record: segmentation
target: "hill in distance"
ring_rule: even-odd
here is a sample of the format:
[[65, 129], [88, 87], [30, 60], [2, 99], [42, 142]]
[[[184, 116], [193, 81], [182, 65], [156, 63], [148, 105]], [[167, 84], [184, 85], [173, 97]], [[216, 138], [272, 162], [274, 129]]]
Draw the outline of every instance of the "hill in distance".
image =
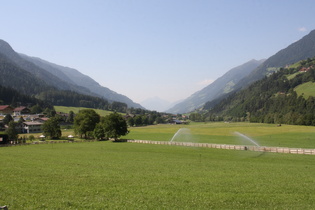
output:
[[[143, 108], [140, 104], [134, 103], [132, 100], [125, 96], [117, 93], [109, 89], [98, 84], [96, 81], [74, 69], [60, 66], [43, 60], [39, 58], [34, 58], [15, 52], [7, 42], [0, 40], [0, 58], [2, 63], [0, 75], [2, 77], [1, 84], [8, 87], [30, 94], [39, 94], [40, 89], [47, 90], [52, 89], [72, 91], [82, 94], [103, 98], [111, 102], [116, 101], [126, 103], [128, 107]], [[30, 84], [30, 88], [25, 85], [25, 89], [29, 89], [29, 91], [24, 91], [19, 85], [29, 82], [37, 83], [39, 85], [34, 85]], [[36, 92], [31, 90], [36, 89]]]
[[166, 100], [164, 100], [158, 97], [151, 97], [153, 98], [149, 98], [141, 102], [140, 104], [150, 110], [154, 110], [160, 112], [164, 112], [168, 109], [172, 107], [176, 104], [180, 103], [182, 101], [177, 101], [172, 103]]
[[[308, 125], [315, 125], [315, 91], [315, 58], [304, 60], [298, 65], [293, 65], [294, 67], [283, 68], [267, 77], [265, 77], [261, 80], [259, 80], [238, 92], [232, 94], [213, 107], [205, 105], [204, 109], [209, 111], [207, 117], [211, 120], [218, 116], [225, 120], [242, 121], [249, 120], [250, 122], [287, 124]], [[308, 69], [302, 72], [301, 69]]]
[[265, 61], [263, 60], [255, 60], [253, 59], [241, 65], [230, 70], [221, 77], [206, 87], [199, 91], [195, 93], [183, 101], [177, 104], [173, 107], [167, 110], [166, 112], [175, 113], [175, 114], [180, 113], [187, 113], [195, 110], [196, 109], [200, 108], [207, 102], [215, 99], [234, 90], [234, 86], [242, 79], [247, 76], [251, 72], [261, 64]]
[[[271, 74], [276, 71], [280, 68], [297, 62], [304, 59], [311, 58], [315, 56], [315, 29], [298, 41], [293, 43], [286, 48], [281, 50], [274, 55], [270, 57], [259, 65], [254, 69], [243, 74], [241, 79], [233, 84], [225, 83], [225, 87], [223, 89], [228, 89], [228, 91], [221, 91], [213, 93], [211, 89], [216, 89], [213, 84], [217, 85], [218, 82], [216, 81], [208, 86], [202, 90], [197, 92], [185, 100], [181, 103], [168, 110], [169, 112], [174, 113], [181, 113], [190, 112], [196, 109], [200, 108], [200, 103], [198, 103], [198, 97], [200, 102], [203, 97], [207, 99], [207, 107], [213, 107], [223, 99], [233, 92], [238, 91], [248, 86], [254, 82], [263, 78]], [[222, 82], [221, 86], [224, 84]]]
[[290, 65], [299, 61], [314, 57], [315, 55], [315, 29], [301, 39], [276, 53], [276, 54], [270, 57], [252, 72], [248, 76], [243, 79], [236, 85], [235, 84], [235, 89], [239, 89], [245, 87], [254, 82], [263, 78], [264, 77], [269, 75], [283, 67]]

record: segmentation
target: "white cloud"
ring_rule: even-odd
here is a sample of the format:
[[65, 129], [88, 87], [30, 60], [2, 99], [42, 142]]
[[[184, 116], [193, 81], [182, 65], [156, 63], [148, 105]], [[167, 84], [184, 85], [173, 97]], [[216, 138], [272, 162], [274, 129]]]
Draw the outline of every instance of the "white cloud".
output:
[[300, 27], [299, 29], [298, 27], [298, 31], [303, 32], [307, 31], [308, 30], [304, 27]]
[[206, 79], [197, 83], [199, 84], [197, 85], [205, 86], [210, 84], [215, 81], [211, 79]]

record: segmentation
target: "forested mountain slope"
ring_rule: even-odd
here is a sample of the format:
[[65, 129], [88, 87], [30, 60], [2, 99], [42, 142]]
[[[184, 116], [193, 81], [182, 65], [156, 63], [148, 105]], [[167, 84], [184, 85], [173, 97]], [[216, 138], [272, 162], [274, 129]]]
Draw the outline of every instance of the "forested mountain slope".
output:
[[[14, 66], [14, 69], [22, 70], [15, 74], [15, 78], [16, 77], [22, 76], [18, 79], [23, 79], [23, 77], [26, 73], [21, 73], [21, 71], [25, 71], [29, 73], [27, 77], [31, 75], [36, 82], [40, 81], [47, 86], [52, 87], [56, 89], [62, 90], [73, 91], [82, 94], [94, 96], [102, 98], [111, 102], [116, 101], [126, 103], [129, 107], [142, 108], [141, 105], [134, 103], [132, 100], [125, 96], [114, 92], [107, 88], [100, 86], [99, 84], [89, 77], [80, 73], [80, 72], [74, 69], [69, 68], [50, 63], [46, 61], [40, 59], [27, 56], [22, 54], [16, 53], [8, 43], [0, 39], [0, 51], [2, 59]], [[16, 85], [19, 83], [12, 83], [11, 87], [14, 88], [12, 85]], [[43, 88], [43, 85], [38, 86]], [[29, 92], [33, 93], [34, 91]]]
[[315, 125], [315, 92], [307, 97], [304, 97], [303, 90], [297, 94], [296, 89], [306, 83], [314, 88], [315, 88], [315, 58], [302, 61], [293, 68], [283, 68], [270, 76], [258, 81], [251, 85], [249, 87], [231, 95], [212, 108], [206, 104], [204, 108], [205, 110], [210, 109], [207, 114], [208, 120], [213, 120], [215, 116], [220, 116], [227, 120], [241, 121], [248, 120], [251, 122], [274, 123], [280, 123], [304, 125]]
[[315, 57], [315, 29], [301, 39], [290, 45], [284, 49], [281, 50], [274, 55], [268, 58], [267, 60], [251, 73], [237, 84], [235, 87], [237, 89], [263, 78], [263, 77], [276, 71], [281, 67], [284, 67], [305, 59]]
[[[290, 45], [286, 48], [281, 50], [274, 55], [270, 57], [264, 62], [260, 65], [248, 75], [240, 80], [233, 88], [232, 86], [231, 93], [247, 87], [254, 82], [263, 78], [267, 75], [269, 75], [276, 71], [281, 67], [286, 67], [284, 66], [290, 65], [304, 59], [310, 58], [315, 56], [315, 29], [298, 41]], [[210, 99], [207, 103], [207, 108], [212, 107], [216, 105], [221, 100], [228, 96], [230, 94], [226, 94], [219, 97], [211, 101]]]
[[86, 88], [92, 93], [101, 97], [105, 98], [111, 102], [116, 101], [126, 103], [130, 107], [139, 108], [143, 108], [141, 105], [134, 102], [126, 96], [117, 93], [113, 91], [108, 88], [102, 86], [94, 80], [88, 76], [83, 74], [77, 70], [72, 68], [61, 66], [35, 57], [31, 57], [23, 54], [20, 54], [23, 58], [36, 65], [49, 72], [60, 79], [68, 83]]
[[227, 93], [231, 92], [234, 88], [235, 84], [236, 84], [243, 78], [260, 65], [264, 60], [252, 60], [248, 62], [241, 65], [230, 70], [221, 77], [206, 87], [190, 96], [190, 97], [181, 102], [170, 109], [166, 112], [175, 113], [185, 113], [190, 112], [194, 110], [203, 106], [207, 102], [215, 99]]

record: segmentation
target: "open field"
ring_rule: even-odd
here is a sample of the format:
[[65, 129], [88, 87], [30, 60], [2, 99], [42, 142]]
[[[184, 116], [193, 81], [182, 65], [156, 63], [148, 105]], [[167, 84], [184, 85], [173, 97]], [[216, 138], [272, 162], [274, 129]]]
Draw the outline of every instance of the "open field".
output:
[[1, 167], [2, 180], [0, 184], [0, 205], [8, 205], [10, 209], [313, 209], [315, 201], [315, 174], [314, 156], [266, 153], [173, 146], [107, 142], [32, 145], [26, 146], [4, 147], [0, 148], [2, 156]]
[[222, 144], [245, 145], [253, 145], [251, 142], [235, 134], [235, 132], [241, 133], [251, 138], [261, 146], [276, 147], [308, 148], [315, 148], [315, 127], [305, 126], [283, 125], [280, 128], [273, 124], [237, 123], [193, 123], [189, 125], [161, 125], [141, 127], [136, 127], [130, 128], [130, 133], [125, 138], [133, 139], [163, 141], [170, 141], [177, 131], [182, 128], [186, 128], [183, 132], [179, 132], [174, 141]]
[[296, 87], [294, 90], [296, 91], [299, 96], [301, 95], [306, 99], [307, 99], [311, 96], [315, 96], [315, 83], [311, 82], [306, 82], [308, 83], [305, 83]]
[[[75, 112], [73, 113], [77, 113], [81, 110], [84, 109], [88, 109], [90, 108], [80, 107], [74, 107], [58, 106], [54, 106], [55, 110], [58, 112], [69, 113], [71, 111]], [[94, 110], [101, 116], [105, 116], [110, 114], [111, 113], [113, 112], [104, 110], [96, 109], [92, 109]]]

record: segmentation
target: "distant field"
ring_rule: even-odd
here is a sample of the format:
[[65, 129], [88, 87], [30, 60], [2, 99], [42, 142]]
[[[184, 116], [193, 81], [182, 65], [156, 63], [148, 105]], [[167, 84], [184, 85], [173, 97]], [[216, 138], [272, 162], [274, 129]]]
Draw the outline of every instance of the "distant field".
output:
[[8, 205], [9, 209], [313, 209], [315, 201], [315, 175], [314, 156], [308, 155], [300, 155], [268, 153], [173, 146], [124, 143], [100, 142], [91, 143], [76, 143], [37, 145], [9, 147], [0, 147], [1, 159], [0, 205]]
[[262, 146], [304, 148], [315, 148], [315, 127], [309, 126], [282, 125], [280, 128], [273, 124], [245, 123], [219, 123], [193, 123], [189, 125], [160, 125], [141, 127], [137, 127], [129, 128], [131, 132], [124, 138], [132, 139], [164, 141], [170, 141], [176, 132], [183, 127], [185, 130], [179, 131], [174, 141], [224, 144], [247, 145], [251, 145], [253, 144], [249, 141], [236, 135], [235, 132], [239, 132], [255, 140], [258, 144]]
[[305, 83], [296, 87], [294, 90], [296, 91], [299, 96], [302, 95], [303, 95], [304, 98], [307, 99], [310, 97], [308, 96], [315, 96], [315, 83], [311, 82], [306, 82], [308, 83]]
[[[88, 109], [90, 108], [80, 107], [72, 107], [58, 106], [54, 106], [55, 110], [58, 112], [69, 113], [71, 111], [75, 112], [73, 113], [77, 113], [81, 110], [84, 109]], [[105, 116], [113, 112], [104, 110], [97, 109], [92, 109], [94, 110], [101, 116]]]

